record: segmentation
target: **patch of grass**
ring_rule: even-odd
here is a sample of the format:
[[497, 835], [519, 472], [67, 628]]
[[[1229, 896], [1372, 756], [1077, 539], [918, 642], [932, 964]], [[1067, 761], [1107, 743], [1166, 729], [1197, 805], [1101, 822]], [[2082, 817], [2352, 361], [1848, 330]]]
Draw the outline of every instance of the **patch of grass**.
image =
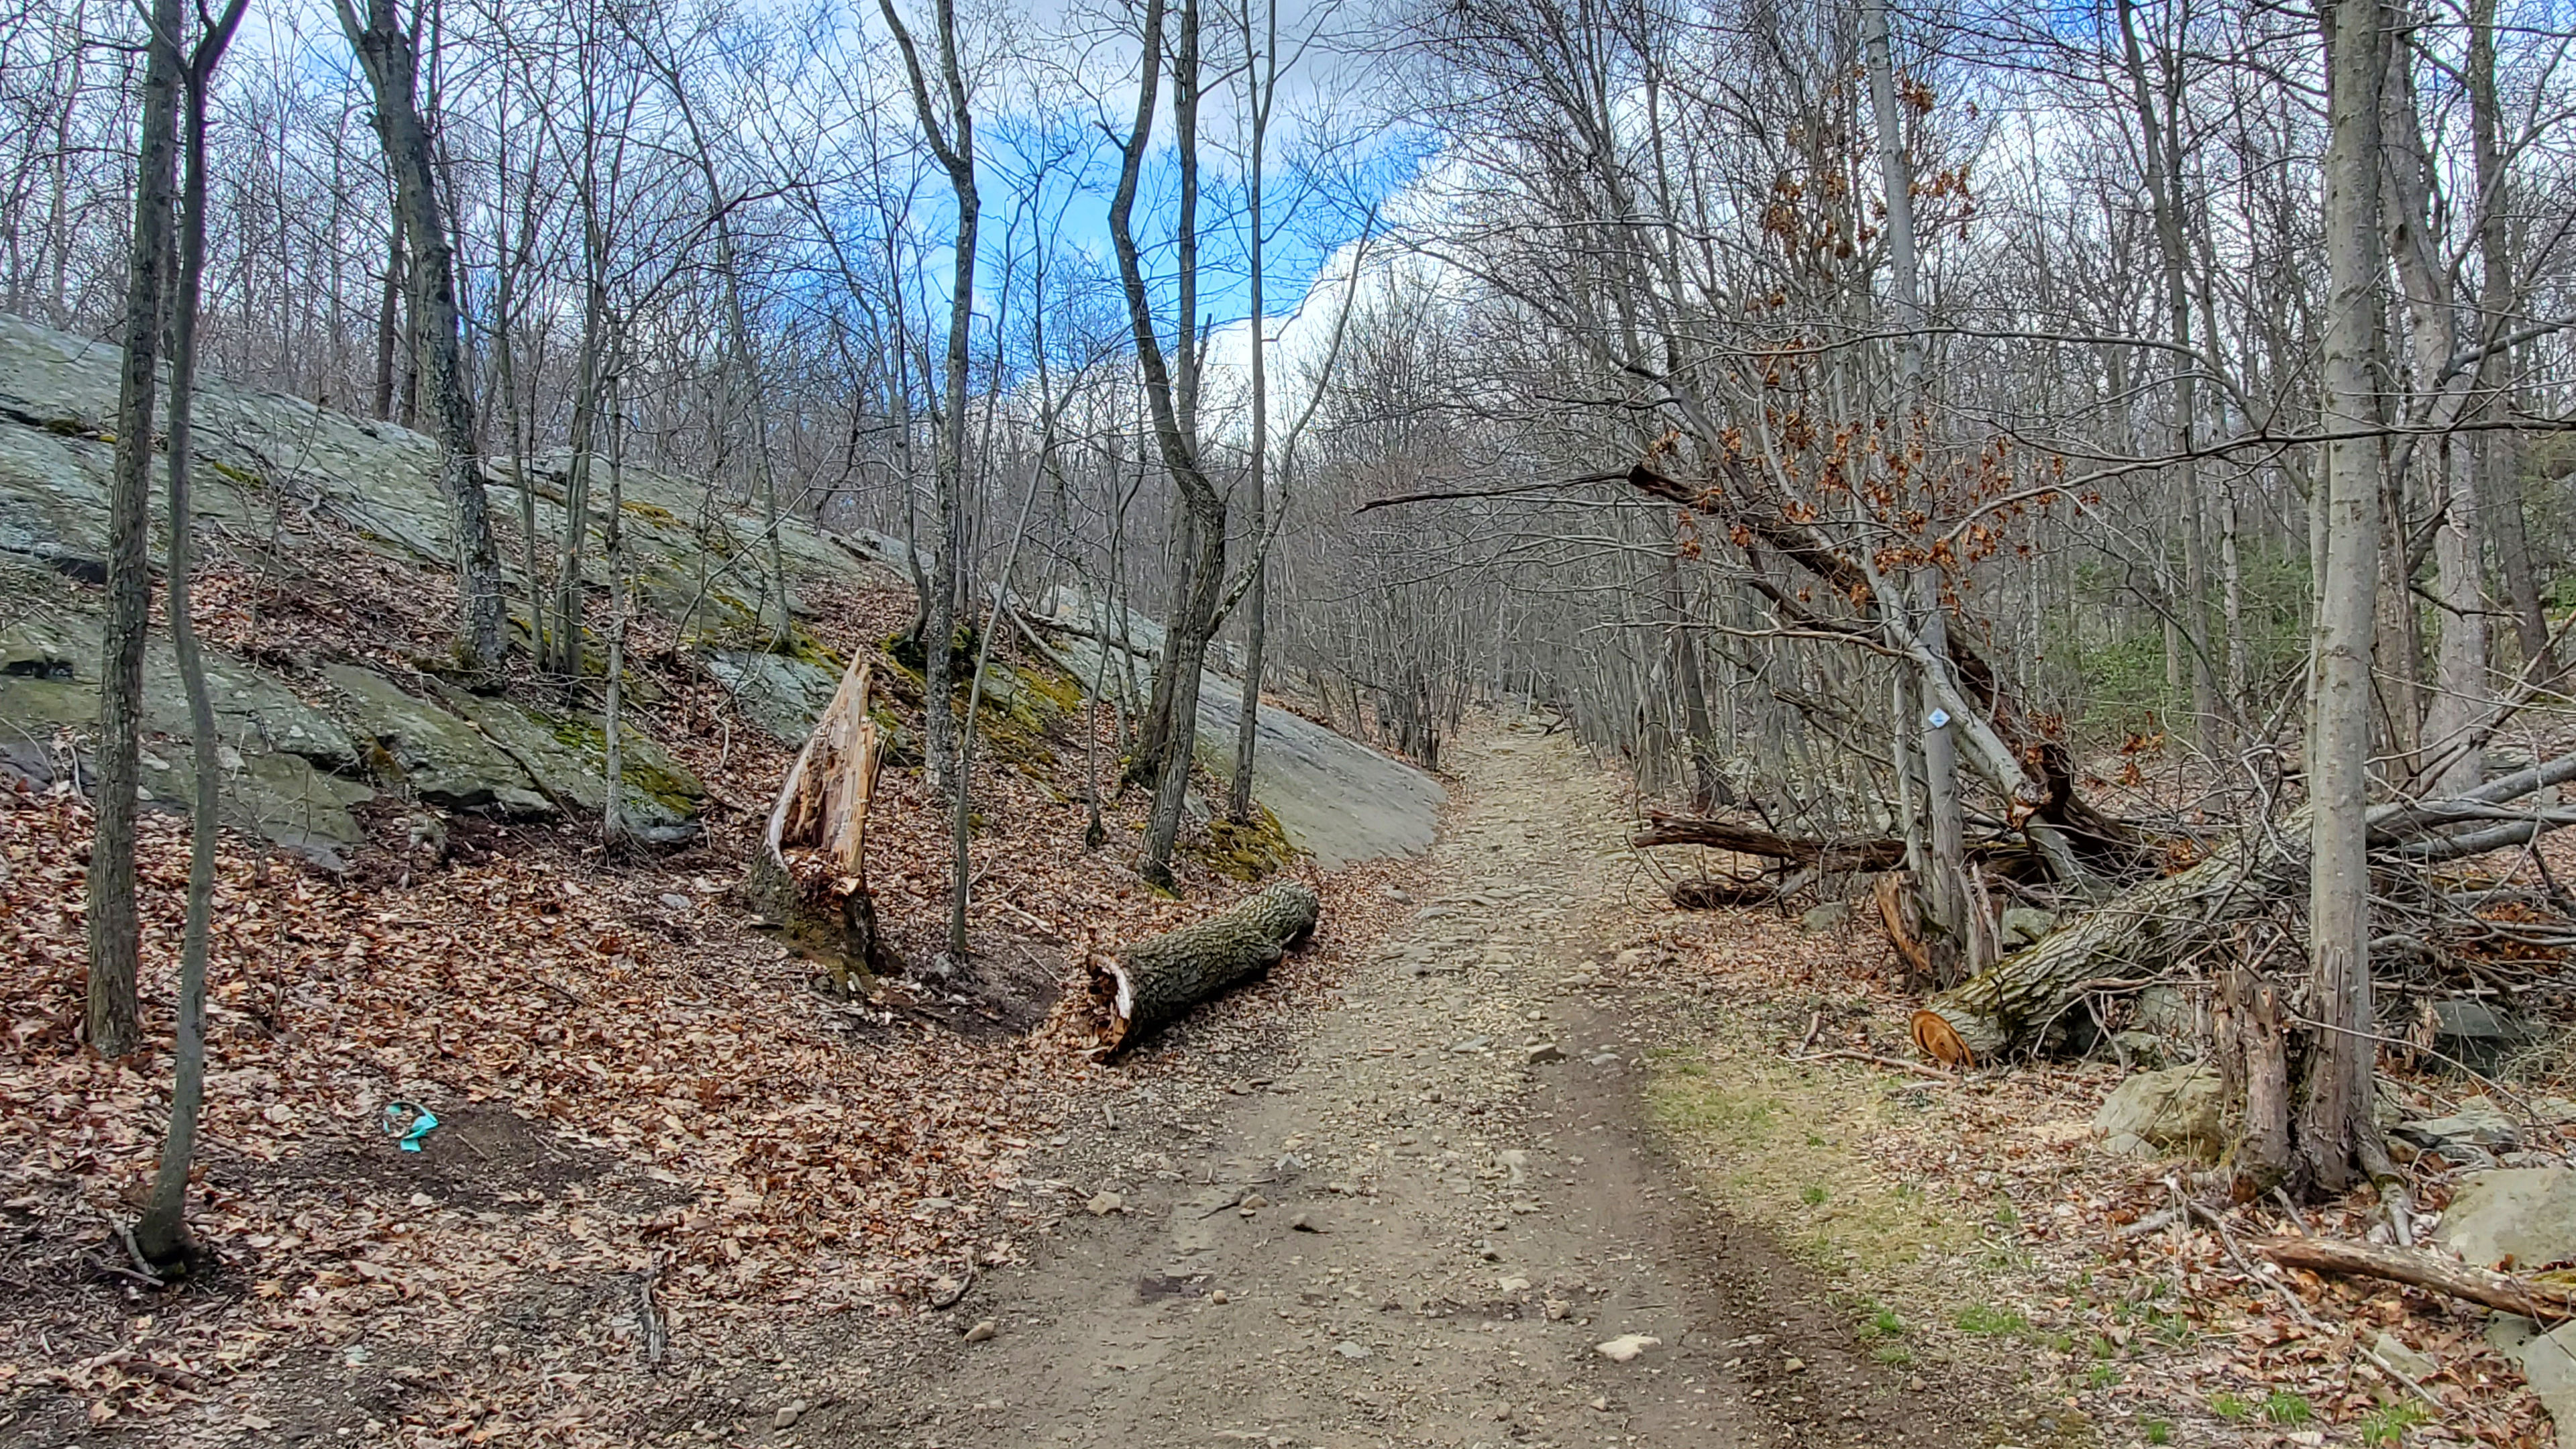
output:
[[2414, 1399], [2384, 1406], [2361, 1418], [2359, 1425], [2363, 1444], [2374, 1446], [2388, 1446], [2401, 1444], [2407, 1429], [2427, 1422], [2431, 1417], [2430, 1409]]
[[2268, 1422], [2279, 1425], [2296, 1425], [2308, 1423], [2314, 1418], [2314, 1407], [2305, 1396], [2276, 1388], [2264, 1400], [2260, 1411]]
[[2114, 1364], [2106, 1362], [2096, 1362], [2083, 1377], [2083, 1385], [2086, 1389], [2097, 1391], [2108, 1388], [2118, 1383], [2122, 1376], [2120, 1369]]
[[2160, 1419], [2147, 1421], [2144, 1426], [2146, 1441], [2151, 1445], [2166, 1445], [2172, 1443], [2172, 1428], [2169, 1422]]
[[1965, 1333], [1992, 1336], [2021, 1335], [2030, 1328], [2026, 1317], [2016, 1310], [1977, 1303], [1963, 1309], [1955, 1319], [1955, 1326]]
[[1828, 1190], [1822, 1186], [1811, 1184], [1802, 1189], [1800, 1195], [1801, 1201], [1810, 1207], [1823, 1205], [1829, 1198]]
[[2255, 1412], [2255, 1406], [2245, 1398], [2231, 1391], [2220, 1391], [2210, 1397], [2209, 1408], [2214, 1415], [2231, 1422], [2239, 1422], [2247, 1419]]
[[1910, 1350], [1901, 1345], [1884, 1345], [1872, 1351], [1873, 1360], [1891, 1366], [1904, 1366], [1913, 1363], [1913, 1355]]
[[1903, 1336], [1907, 1331], [1907, 1326], [1899, 1315], [1893, 1310], [1884, 1306], [1877, 1306], [1871, 1316], [1861, 1324], [1861, 1332], [1865, 1335], [1873, 1335], [1892, 1338]]

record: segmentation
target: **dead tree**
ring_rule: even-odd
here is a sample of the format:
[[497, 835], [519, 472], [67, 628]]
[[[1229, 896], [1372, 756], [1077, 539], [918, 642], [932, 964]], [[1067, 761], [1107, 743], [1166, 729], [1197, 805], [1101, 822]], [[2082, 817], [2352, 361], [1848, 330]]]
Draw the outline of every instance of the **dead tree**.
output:
[[1109, 1023], [1102, 1037], [1108, 1055], [1122, 1051], [1185, 1014], [1190, 1008], [1260, 975], [1310, 938], [1320, 916], [1320, 900], [1312, 889], [1300, 883], [1282, 881], [1218, 914], [1093, 961], [1093, 993], [1106, 1010]]
[[767, 821], [762, 843], [750, 866], [749, 899], [797, 945], [829, 963], [837, 985], [849, 990], [858, 975], [878, 973], [894, 964], [879, 937], [865, 874], [865, 827], [881, 760], [881, 738], [868, 709], [872, 662], [863, 655], [851, 663], [831, 703], [788, 774]]

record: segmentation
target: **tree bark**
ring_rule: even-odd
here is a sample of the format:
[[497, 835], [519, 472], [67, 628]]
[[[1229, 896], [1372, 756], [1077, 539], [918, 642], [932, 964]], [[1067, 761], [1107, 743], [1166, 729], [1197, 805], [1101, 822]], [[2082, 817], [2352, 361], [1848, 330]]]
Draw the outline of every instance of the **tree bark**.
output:
[[833, 698], [782, 784], [750, 868], [748, 894], [753, 904], [790, 936], [830, 963], [837, 982], [847, 990], [859, 974], [884, 971], [893, 961], [877, 935], [872, 899], [866, 885], [866, 822], [878, 778], [881, 742], [868, 708], [872, 658], [864, 649], [853, 657]]
[[247, 0], [233, 0], [221, 17], [212, 20], [186, 66], [185, 172], [173, 317], [168, 473], [170, 542], [168, 548], [170, 627], [190, 717], [193, 784], [190, 867], [181, 950], [171, 1112], [148, 1206], [134, 1227], [137, 1252], [156, 1267], [186, 1267], [193, 1247], [186, 1219], [187, 1189], [205, 1097], [206, 1055], [204, 1024], [208, 953], [218, 834], [217, 803], [220, 773], [213, 706], [191, 611], [193, 525], [191, 431], [198, 314], [206, 251], [208, 90], [217, 65], [243, 14]]
[[1320, 901], [1312, 889], [1294, 881], [1274, 885], [1219, 914], [1093, 961], [1093, 990], [1109, 1021], [1102, 1037], [1107, 1055], [1126, 1050], [1183, 1015], [1194, 1006], [1259, 975], [1308, 940], [1319, 921]]
[[136, 1045], [139, 936], [134, 855], [138, 804], [142, 669], [150, 590], [147, 542], [156, 393], [177, 165], [177, 102], [181, 61], [175, 48], [184, 13], [177, 0], [154, 0], [143, 89], [111, 502], [97, 773], [97, 816], [88, 875], [88, 954], [84, 1031], [93, 1049], [108, 1057], [122, 1056]]
[[506, 619], [498, 559], [482, 480], [473, 405], [465, 375], [451, 240], [443, 218], [430, 141], [416, 101], [417, 53], [392, 0], [370, 0], [364, 24], [348, 0], [334, 0], [338, 16], [371, 84], [376, 129], [395, 184], [397, 213], [406, 239], [411, 315], [418, 329], [423, 377], [442, 449], [441, 479], [454, 513], [461, 613], [457, 646], [460, 663], [481, 671], [497, 667], [503, 655]]
[[[2355, 1181], [2362, 1144], [2372, 1135], [2370, 1078], [2375, 1056], [2369, 941], [2368, 805], [2375, 582], [2381, 563], [2382, 441], [2365, 438], [2328, 445], [2324, 473], [2327, 549], [2310, 666], [2316, 685], [2305, 760], [2310, 786], [2310, 960], [2317, 1021], [2297, 1131], [2300, 1164], [2316, 1186], [2333, 1193]], [[2325, 389], [2322, 423], [2328, 430], [2373, 431], [2381, 424], [2383, 387], [2376, 373], [2382, 147], [2380, 98], [2390, 53], [2379, 0], [2336, 0], [2325, 12], [2330, 60], [2330, 137], [2324, 170], [2329, 288], [2322, 367]]]

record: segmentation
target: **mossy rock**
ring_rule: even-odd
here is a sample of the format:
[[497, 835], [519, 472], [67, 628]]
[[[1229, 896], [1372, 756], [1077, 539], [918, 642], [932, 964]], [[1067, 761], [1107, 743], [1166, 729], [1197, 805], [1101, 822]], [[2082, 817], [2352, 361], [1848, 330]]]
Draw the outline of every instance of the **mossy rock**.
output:
[[1220, 816], [1207, 821], [1205, 841], [1185, 844], [1183, 850], [1229, 878], [1250, 882], [1276, 873], [1291, 864], [1297, 853], [1274, 814], [1255, 802], [1253, 820], [1240, 824]]

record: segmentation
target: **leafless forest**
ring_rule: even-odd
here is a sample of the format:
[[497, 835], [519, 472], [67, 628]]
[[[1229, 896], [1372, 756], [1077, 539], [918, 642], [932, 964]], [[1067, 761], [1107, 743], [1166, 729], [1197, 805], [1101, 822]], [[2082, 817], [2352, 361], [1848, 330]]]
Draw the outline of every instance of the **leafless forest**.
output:
[[[1429, 769], [1477, 711], [1546, 711], [1634, 781], [1647, 845], [1701, 846], [1666, 884], [1684, 906], [1801, 903], [1884, 873], [1872, 905], [1902, 951], [1920, 1048], [1952, 1066], [2086, 1048], [2149, 982], [2192, 981], [2241, 1118], [2230, 1166], [2258, 1193], [2379, 1183], [2405, 1243], [2405, 1194], [2370, 1114], [2372, 1065], [2457, 993], [2545, 1008], [2576, 911], [2536, 849], [2576, 768], [2567, 713], [2576, 403], [2576, 27], [2548, 4], [2141, 0], [2040, 7], [1850, 0], [1140, 0], [1127, 6], [456, 0], [236, 0], [231, 8], [16, 0], [0, 31], [0, 311], [124, 349], [90, 931], [89, 1041], [112, 1053], [134, 1037], [134, 696], [148, 610], [157, 440], [184, 501], [190, 377], [207, 373], [433, 436], [455, 525], [453, 659], [464, 675], [604, 682], [613, 782], [629, 595], [649, 584], [618, 542], [627, 469], [703, 481], [709, 500], [767, 518], [769, 543], [722, 559], [748, 633], [796, 647], [782, 519], [887, 542], [914, 584], [908, 663], [971, 720], [991, 643], [1025, 613], [1160, 626], [1151, 675], [1109, 682], [1119, 775], [1151, 799], [1138, 856], [1158, 884], [1191, 830], [1201, 664]], [[950, 950], [966, 957], [973, 730], [929, 708], [917, 750], [925, 787], [954, 810]], [[1249, 819], [1254, 706], [1219, 815]], [[200, 996], [213, 845], [200, 845], [194, 987]], [[172, 619], [187, 621], [185, 529], [167, 563]]]

